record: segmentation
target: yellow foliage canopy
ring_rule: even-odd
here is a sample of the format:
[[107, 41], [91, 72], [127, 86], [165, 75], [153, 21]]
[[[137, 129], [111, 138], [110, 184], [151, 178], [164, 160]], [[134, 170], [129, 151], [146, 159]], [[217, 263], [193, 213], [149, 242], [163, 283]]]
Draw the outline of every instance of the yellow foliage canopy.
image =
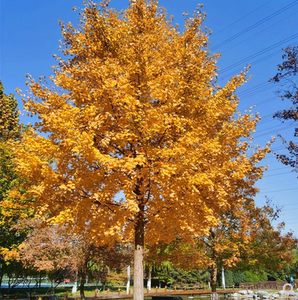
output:
[[248, 156], [250, 134], [255, 130], [258, 117], [249, 114], [237, 115], [238, 99], [234, 91], [246, 81], [245, 73], [235, 76], [223, 87], [215, 86], [214, 79], [217, 74], [216, 61], [219, 55], [210, 55], [206, 45], [209, 36], [202, 29], [203, 15], [200, 11], [186, 21], [184, 30], [181, 34], [166, 18], [166, 12], [158, 8], [157, 1], [139, 0], [122, 13], [87, 3], [82, 16], [83, 23], [78, 31], [70, 24], [61, 26], [64, 39], [64, 54], [69, 56], [69, 61], [58, 57], [59, 64], [51, 79], [56, 88], [51, 88], [30, 78], [27, 82], [31, 92], [24, 100], [26, 109], [40, 118], [30, 132], [25, 134], [16, 154], [20, 172], [29, 179], [31, 186], [23, 197], [32, 197], [37, 200], [32, 204], [45, 215], [50, 212], [55, 221], [75, 220], [79, 228], [89, 226], [89, 235], [96, 240], [97, 235], [104, 236], [102, 243], [107, 243], [117, 237], [131, 239], [137, 222], [142, 220], [145, 227], [146, 242], [150, 244], [162, 240], [169, 243], [178, 233], [202, 234], [215, 222], [219, 213], [236, 205], [246, 195], [253, 195], [256, 191], [253, 185], [262, 176], [264, 169], [257, 165], [269, 150], [268, 146]]

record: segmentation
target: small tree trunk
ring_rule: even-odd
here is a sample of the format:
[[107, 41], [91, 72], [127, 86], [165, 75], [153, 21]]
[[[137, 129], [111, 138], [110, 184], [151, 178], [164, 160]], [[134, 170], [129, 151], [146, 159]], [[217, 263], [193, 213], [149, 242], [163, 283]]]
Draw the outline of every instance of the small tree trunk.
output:
[[211, 277], [211, 285], [212, 293], [216, 293], [216, 289], [217, 273], [217, 268], [216, 264], [213, 264], [210, 269]]
[[127, 281], [126, 290], [126, 294], [130, 294], [130, 266], [128, 266], [127, 269]]
[[222, 288], [225, 289], [226, 289], [225, 278], [224, 266], [223, 268], [222, 266]]
[[149, 264], [148, 272], [148, 276], [147, 287], [150, 292], [151, 289], [151, 283], [152, 269], [150, 265]]
[[86, 282], [86, 274], [87, 273], [83, 272], [81, 277], [80, 290], [80, 295], [81, 299], [85, 299], [84, 290], [84, 286]]
[[144, 238], [144, 206], [139, 205], [139, 209], [140, 209], [137, 216], [137, 220], [135, 226], [135, 239], [134, 262], [134, 300], [143, 300], [144, 298], [144, 285], [143, 264], [143, 260]]

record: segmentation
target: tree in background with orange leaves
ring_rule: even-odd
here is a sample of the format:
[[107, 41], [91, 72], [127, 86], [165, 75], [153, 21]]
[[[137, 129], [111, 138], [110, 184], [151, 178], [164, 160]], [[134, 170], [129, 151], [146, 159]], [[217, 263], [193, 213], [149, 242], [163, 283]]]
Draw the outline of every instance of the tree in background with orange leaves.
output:
[[180, 238], [169, 245], [164, 245], [158, 249], [159, 255], [163, 260], [169, 260], [176, 267], [184, 269], [208, 269], [210, 273], [210, 281], [212, 292], [216, 292], [217, 276], [223, 266], [225, 269], [252, 270], [260, 271], [269, 270], [278, 270], [283, 269], [293, 262], [294, 256], [293, 250], [296, 248], [297, 241], [291, 232], [283, 234], [282, 231], [284, 225], [282, 222], [276, 229], [271, 223], [279, 218], [281, 210], [273, 207], [271, 201], [267, 201], [265, 205], [261, 207], [256, 207], [253, 199], [247, 199], [243, 204], [237, 206], [232, 210], [228, 210], [220, 216], [217, 224], [209, 229], [208, 235], [194, 238], [193, 243], [185, 242]]

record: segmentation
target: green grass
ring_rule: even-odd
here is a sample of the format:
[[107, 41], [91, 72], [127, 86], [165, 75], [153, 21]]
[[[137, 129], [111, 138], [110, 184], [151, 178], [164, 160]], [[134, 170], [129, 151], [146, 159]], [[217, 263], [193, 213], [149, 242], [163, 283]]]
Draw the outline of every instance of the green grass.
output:
[[[22, 288], [23, 289], [13, 288], [14, 289], [0, 288], [0, 294], [6, 298], [14, 298], [15, 296], [18, 298], [28, 298], [28, 294], [30, 293], [30, 289]], [[74, 295], [71, 293], [72, 289], [72, 285], [67, 286], [62, 286], [64, 287], [59, 286], [55, 288], [55, 294], [60, 298], [66, 298], [66, 292], [68, 292], [68, 297], [79, 297], [80, 295], [79, 289]], [[49, 295], [52, 290], [51, 288], [31, 288], [31, 294], [37, 296], [44, 295]], [[126, 294], [126, 286], [109, 286], [110, 294], [118, 294], [118, 288], [120, 288], [120, 294]], [[96, 287], [94, 286], [85, 286], [85, 296], [94, 296]], [[99, 291], [97, 295], [108, 295], [107, 289], [104, 291]], [[266, 290], [270, 293], [276, 293], [280, 290]], [[153, 288], [150, 291], [154, 293], [157, 289]], [[164, 293], [164, 287], [158, 290]], [[168, 292], [172, 292], [174, 289], [168, 289]], [[233, 289], [227, 289], [227, 292], [231, 292]], [[133, 287], [131, 287], [130, 292], [133, 293]], [[148, 292], [144, 287], [144, 293]], [[254, 292], [258, 292], [255, 289]], [[183, 290], [182, 288], [178, 290]], [[237, 289], [234, 290], [237, 292]], [[298, 291], [294, 291], [297, 293]]]
[[[29, 289], [25, 288], [15, 288], [11, 289], [5, 288], [1, 288], [0, 290], [0, 294], [6, 297], [14, 298], [15, 296], [18, 298], [27, 298], [30, 293], [33, 295], [48, 295], [53, 291], [52, 288], [33, 288]], [[75, 295], [71, 294], [72, 289], [72, 285], [68, 285], [70, 286], [56, 287], [55, 290], [55, 295], [62, 298], [66, 297], [66, 292], [68, 292], [68, 296], [71, 297], [79, 297], [80, 293], [78, 289]], [[96, 287], [92, 286], [85, 286], [85, 296], [94, 296]], [[118, 291], [118, 286], [116, 287], [110, 286], [110, 293], [115, 295]], [[121, 295], [122, 294], [126, 294], [126, 287], [124, 286], [120, 286]], [[99, 290], [98, 295], [107, 294], [107, 289], [104, 291], [100, 291]], [[131, 287], [131, 293], [133, 293], [133, 289]]]

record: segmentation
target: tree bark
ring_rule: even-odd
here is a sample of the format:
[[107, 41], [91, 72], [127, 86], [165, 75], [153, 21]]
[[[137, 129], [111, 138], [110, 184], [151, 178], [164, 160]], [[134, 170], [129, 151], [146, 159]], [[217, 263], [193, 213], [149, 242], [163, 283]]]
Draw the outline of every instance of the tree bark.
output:
[[144, 285], [143, 264], [143, 260], [144, 238], [144, 207], [143, 205], [139, 205], [139, 211], [137, 215], [137, 218], [135, 226], [135, 239], [134, 262], [134, 300], [143, 300], [144, 298]]
[[80, 287], [80, 295], [81, 299], [85, 299], [84, 290], [84, 286], [86, 282], [86, 273], [84, 272], [82, 272]]
[[225, 280], [225, 276], [224, 267], [222, 267], [222, 287], [225, 291], [226, 287]]
[[151, 289], [151, 282], [152, 272], [152, 268], [149, 264], [148, 271], [148, 275], [147, 288], [150, 292]]
[[126, 290], [126, 294], [130, 294], [130, 266], [128, 266], [127, 269], [127, 281]]
[[212, 293], [216, 293], [216, 289], [217, 273], [217, 265], [215, 264], [213, 265], [212, 265], [210, 269], [211, 277], [211, 285]]

